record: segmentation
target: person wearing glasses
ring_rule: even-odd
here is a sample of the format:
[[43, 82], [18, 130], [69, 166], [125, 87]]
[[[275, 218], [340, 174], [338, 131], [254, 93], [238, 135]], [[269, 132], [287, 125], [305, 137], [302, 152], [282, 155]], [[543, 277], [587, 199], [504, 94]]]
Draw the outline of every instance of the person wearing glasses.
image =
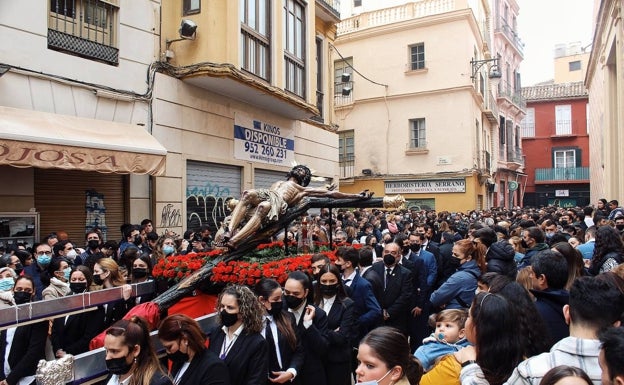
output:
[[[9, 328], [0, 332], [0, 350], [3, 354], [0, 358], [3, 363], [4, 370], [0, 372], [0, 385], [34, 384], [37, 365], [40, 359], [45, 359], [45, 346], [49, 324], [48, 320], [16, 327]], [[14, 300], [17, 305], [28, 303], [35, 297], [35, 285], [33, 279], [28, 276], [20, 276], [15, 282], [13, 289]]]
[[162, 369], [152, 343], [147, 322], [142, 318], [134, 316], [127, 320], [120, 320], [106, 330], [104, 345], [106, 353], [106, 365], [110, 375], [106, 385], [173, 385], [172, 381]]
[[35, 246], [34, 250], [35, 250], [34, 254], [35, 262], [29, 265], [24, 268], [24, 274], [31, 276], [34, 282], [35, 290], [35, 300], [42, 300], [42, 292], [45, 286], [43, 284], [41, 280], [41, 274], [45, 272], [47, 268], [50, 264], [52, 259], [52, 247], [46, 243], [42, 243]]

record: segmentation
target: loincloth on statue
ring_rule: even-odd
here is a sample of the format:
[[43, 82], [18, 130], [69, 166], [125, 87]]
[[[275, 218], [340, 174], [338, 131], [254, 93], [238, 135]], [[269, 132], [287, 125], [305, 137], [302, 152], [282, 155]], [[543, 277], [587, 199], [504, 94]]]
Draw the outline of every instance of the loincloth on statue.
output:
[[268, 189], [257, 189], [256, 193], [260, 201], [265, 201], [270, 203], [271, 207], [264, 220], [265, 221], [276, 221], [281, 215], [285, 213], [288, 208], [288, 205], [278, 193], [272, 190]]

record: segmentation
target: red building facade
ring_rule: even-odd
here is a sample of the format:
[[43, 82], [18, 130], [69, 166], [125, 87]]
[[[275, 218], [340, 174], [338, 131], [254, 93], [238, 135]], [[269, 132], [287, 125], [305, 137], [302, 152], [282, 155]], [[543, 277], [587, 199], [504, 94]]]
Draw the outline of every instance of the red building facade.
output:
[[523, 88], [522, 92], [527, 102], [526, 116], [521, 125], [522, 145], [525, 157], [525, 166], [526, 180], [521, 189], [523, 205], [535, 207], [554, 205], [565, 207], [585, 206], [590, 203], [588, 112], [588, 95], [582, 81], [571, 83], [542, 85]]

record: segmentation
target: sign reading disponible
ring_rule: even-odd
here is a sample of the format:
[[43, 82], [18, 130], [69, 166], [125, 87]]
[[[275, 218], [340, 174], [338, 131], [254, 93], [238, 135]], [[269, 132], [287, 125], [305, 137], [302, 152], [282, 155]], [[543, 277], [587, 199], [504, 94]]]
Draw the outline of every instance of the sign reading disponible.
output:
[[259, 162], [277, 165], [291, 165], [294, 161], [294, 130], [287, 128], [277, 126], [270, 123], [252, 119], [240, 114], [236, 114], [235, 118], [234, 133], [234, 158], [242, 160]]
[[432, 180], [414, 180], [392, 181], [385, 181], [385, 194], [425, 193], [464, 193], [466, 189], [466, 184], [465, 179], [436, 179]]

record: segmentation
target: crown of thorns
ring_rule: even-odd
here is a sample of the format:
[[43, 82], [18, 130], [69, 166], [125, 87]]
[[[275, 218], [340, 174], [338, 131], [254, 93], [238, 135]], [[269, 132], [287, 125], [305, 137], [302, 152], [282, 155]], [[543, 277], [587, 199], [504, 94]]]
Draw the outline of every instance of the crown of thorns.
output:
[[312, 174], [309, 168], [303, 165], [298, 165], [293, 167], [287, 175], [287, 179], [294, 178], [298, 184], [304, 187], [308, 186], [310, 182]]

